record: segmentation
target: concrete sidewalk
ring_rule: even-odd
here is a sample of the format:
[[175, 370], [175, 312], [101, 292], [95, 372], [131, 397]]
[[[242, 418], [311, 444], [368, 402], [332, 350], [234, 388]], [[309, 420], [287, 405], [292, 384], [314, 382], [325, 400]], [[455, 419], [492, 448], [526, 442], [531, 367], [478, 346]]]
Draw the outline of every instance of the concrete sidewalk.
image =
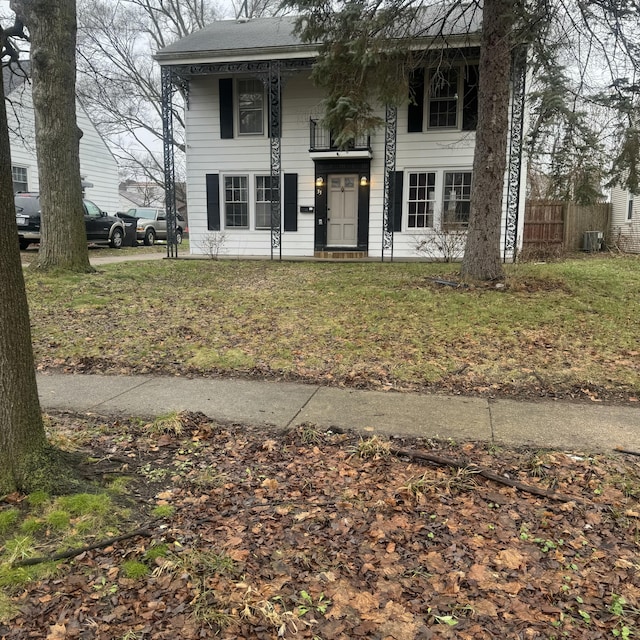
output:
[[39, 374], [37, 379], [42, 408], [114, 415], [153, 417], [175, 411], [199, 411], [216, 420], [272, 426], [283, 428], [310, 422], [322, 428], [337, 427], [370, 434], [405, 435], [460, 441], [486, 441], [498, 444], [583, 451], [609, 450], [619, 447], [640, 452], [640, 407], [577, 403], [545, 400], [527, 402], [464, 397], [353, 390], [283, 382], [253, 381], [241, 379], [189, 379], [176, 377]]

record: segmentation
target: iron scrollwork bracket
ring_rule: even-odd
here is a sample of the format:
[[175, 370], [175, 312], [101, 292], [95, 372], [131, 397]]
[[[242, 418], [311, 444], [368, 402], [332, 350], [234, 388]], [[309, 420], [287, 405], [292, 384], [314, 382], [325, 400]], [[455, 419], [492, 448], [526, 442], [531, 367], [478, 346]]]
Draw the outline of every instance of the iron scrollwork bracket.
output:
[[397, 117], [397, 107], [387, 104], [385, 114], [385, 159], [384, 182], [383, 206], [382, 260], [384, 261], [385, 251], [390, 251], [391, 260], [393, 260], [393, 207], [394, 197], [393, 193], [394, 183], [393, 177], [395, 172], [396, 164]]
[[512, 68], [512, 94], [509, 160], [507, 175], [507, 195], [504, 248], [503, 260], [505, 261], [509, 258], [515, 259], [517, 247], [517, 234], [520, 203], [520, 196], [522, 175], [524, 123], [526, 92], [526, 48], [522, 47], [515, 52]]

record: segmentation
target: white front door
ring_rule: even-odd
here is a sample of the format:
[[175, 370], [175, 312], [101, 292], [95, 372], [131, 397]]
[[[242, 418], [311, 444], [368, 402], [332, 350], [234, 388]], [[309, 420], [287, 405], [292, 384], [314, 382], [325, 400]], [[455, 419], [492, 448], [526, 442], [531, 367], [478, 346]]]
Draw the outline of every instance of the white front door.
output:
[[328, 175], [327, 227], [327, 245], [335, 247], [353, 247], [357, 246], [358, 179], [358, 175]]

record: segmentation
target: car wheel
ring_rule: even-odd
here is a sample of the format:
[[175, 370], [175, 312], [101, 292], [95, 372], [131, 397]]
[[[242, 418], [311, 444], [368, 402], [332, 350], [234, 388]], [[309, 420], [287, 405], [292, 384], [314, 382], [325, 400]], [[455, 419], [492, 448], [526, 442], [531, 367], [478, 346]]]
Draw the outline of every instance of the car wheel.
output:
[[144, 239], [144, 243], [146, 246], [150, 246], [154, 244], [155, 242], [155, 233], [153, 229], [148, 229], [145, 233]]
[[182, 244], [183, 238], [183, 234], [182, 230], [178, 228], [175, 233], [176, 244]]
[[115, 228], [112, 233], [111, 237], [110, 242], [111, 247], [118, 249], [122, 248], [123, 244], [124, 234], [120, 228]]
[[19, 243], [20, 250], [26, 250], [30, 244], [30, 241], [29, 241], [21, 239], [20, 238]]

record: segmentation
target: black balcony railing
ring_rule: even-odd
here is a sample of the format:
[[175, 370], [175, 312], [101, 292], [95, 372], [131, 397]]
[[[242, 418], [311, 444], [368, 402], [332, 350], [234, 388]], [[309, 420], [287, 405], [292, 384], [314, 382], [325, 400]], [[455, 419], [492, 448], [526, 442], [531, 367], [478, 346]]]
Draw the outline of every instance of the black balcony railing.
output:
[[334, 137], [330, 131], [321, 125], [319, 121], [310, 118], [310, 151], [335, 151], [339, 150], [350, 151], [355, 151], [370, 150], [370, 136], [364, 134], [359, 136], [345, 147], [340, 149], [335, 142]]

